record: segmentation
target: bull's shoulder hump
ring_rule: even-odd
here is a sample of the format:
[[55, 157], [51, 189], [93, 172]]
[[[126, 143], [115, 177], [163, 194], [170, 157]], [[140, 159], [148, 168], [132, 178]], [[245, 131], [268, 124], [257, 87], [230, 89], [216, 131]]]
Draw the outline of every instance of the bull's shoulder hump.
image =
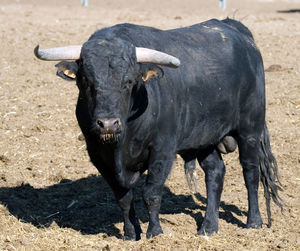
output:
[[133, 31], [137, 30], [135, 31], [148, 30], [154, 30], [159, 31], [160, 29], [154, 27], [146, 26], [130, 23], [120, 23], [122, 24], [117, 24], [109, 28], [116, 30], [127, 30], [132, 31], [133, 29]]
[[120, 23], [122, 24], [117, 24], [113, 26], [100, 29], [93, 34], [90, 39], [92, 39], [102, 37], [107, 37], [105, 38], [114, 37], [118, 37], [122, 39], [129, 40], [129, 41], [137, 39], [142, 36], [146, 37], [149, 36], [154, 33], [158, 33], [162, 31], [162, 30], [152, 27], [151, 27], [140, 25], [129, 23]]
[[239, 32], [251, 39], [254, 40], [253, 35], [251, 32], [245, 25], [238, 21], [233, 19], [227, 18], [221, 21], [223, 22], [223, 23], [229, 26], [233, 29], [234, 29]]

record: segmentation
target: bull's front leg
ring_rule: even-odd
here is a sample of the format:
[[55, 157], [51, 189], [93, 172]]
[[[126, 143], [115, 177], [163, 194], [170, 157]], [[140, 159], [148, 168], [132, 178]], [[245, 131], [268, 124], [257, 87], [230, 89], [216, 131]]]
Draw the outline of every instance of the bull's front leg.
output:
[[161, 204], [161, 201], [164, 184], [172, 167], [173, 159], [169, 158], [164, 160], [156, 158], [154, 160], [149, 162], [148, 173], [144, 187], [143, 194], [144, 201], [146, 206], [148, 210], [149, 218], [149, 223], [146, 235], [147, 239], [153, 237], [163, 233], [159, 220], [159, 212]]
[[[114, 193], [117, 203], [121, 209], [122, 210], [124, 226], [123, 228], [124, 232], [124, 239], [127, 240], [140, 240], [141, 238], [140, 236], [142, 232], [138, 219], [135, 212], [133, 198], [133, 194], [132, 189], [120, 186], [114, 176], [110, 174], [109, 177], [106, 172], [102, 170], [102, 174], [106, 180], [108, 182]], [[105, 169], [108, 170], [110, 169]]]
[[127, 189], [129, 190], [122, 188], [124, 189], [119, 189], [114, 191], [117, 202], [121, 209], [123, 214], [124, 226], [124, 239], [127, 240], [140, 240], [140, 235], [142, 232], [140, 225], [136, 216], [134, 207], [133, 198], [133, 194], [132, 189]]
[[101, 174], [108, 183], [114, 193], [117, 203], [120, 207], [122, 211], [124, 224], [124, 240], [139, 240], [142, 232], [138, 219], [136, 216], [134, 207], [133, 198], [133, 194], [132, 189], [128, 188], [122, 187], [116, 179], [113, 169], [108, 167], [99, 157], [96, 153], [98, 153], [91, 147], [94, 145], [88, 145], [88, 149], [92, 163], [95, 165]]

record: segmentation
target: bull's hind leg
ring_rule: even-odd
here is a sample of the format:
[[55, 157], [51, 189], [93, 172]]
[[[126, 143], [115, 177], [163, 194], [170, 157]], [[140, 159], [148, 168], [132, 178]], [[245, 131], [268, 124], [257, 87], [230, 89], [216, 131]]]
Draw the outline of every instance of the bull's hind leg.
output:
[[243, 174], [245, 182], [246, 187], [248, 192], [248, 209], [247, 228], [260, 228], [262, 225], [262, 220], [259, 209], [258, 202], [258, 197], [259, 175], [259, 137], [256, 135], [249, 135], [245, 137], [243, 136], [239, 136], [238, 144], [239, 148], [239, 156], [241, 164], [243, 168]]
[[205, 174], [205, 178], [207, 197], [207, 206], [205, 216], [202, 224], [198, 234], [203, 235], [210, 235], [213, 233], [218, 231], [218, 218], [219, 214], [218, 210], [220, 202], [221, 195], [223, 188], [224, 179], [225, 171], [225, 167], [224, 163], [220, 154], [216, 149], [213, 149], [208, 152], [202, 153], [197, 157], [200, 165], [203, 170], [204, 170]]
[[[191, 192], [198, 192], [198, 185], [195, 172], [196, 164], [195, 158], [196, 158], [194, 154], [190, 154], [184, 153], [185, 154], [181, 154], [181, 156], [184, 160], [184, 166], [185, 174], [188, 185]], [[237, 144], [236, 139], [232, 136], [226, 135], [217, 146], [217, 149], [220, 153], [227, 154], [232, 152], [236, 150]]]
[[195, 193], [198, 192], [198, 185], [195, 172], [196, 164], [196, 159], [194, 158], [189, 158], [183, 157], [184, 159], [184, 165], [185, 175], [190, 191]]

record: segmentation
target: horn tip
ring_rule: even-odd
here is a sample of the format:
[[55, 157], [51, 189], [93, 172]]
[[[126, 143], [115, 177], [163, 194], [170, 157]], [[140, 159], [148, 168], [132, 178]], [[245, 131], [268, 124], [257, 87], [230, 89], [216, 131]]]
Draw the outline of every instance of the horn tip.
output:
[[40, 55], [39, 54], [39, 43], [34, 49], [34, 54], [37, 58], [41, 59]]
[[181, 63], [179, 59], [178, 58], [174, 58], [168, 63], [170, 64], [166, 64], [170, 67], [173, 68], [178, 68], [179, 67]]
[[175, 68], [178, 68], [179, 67], [181, 63], [179, 59], [177, 57], [175, 61], [174, 59], [173, 62], [172, 62]]

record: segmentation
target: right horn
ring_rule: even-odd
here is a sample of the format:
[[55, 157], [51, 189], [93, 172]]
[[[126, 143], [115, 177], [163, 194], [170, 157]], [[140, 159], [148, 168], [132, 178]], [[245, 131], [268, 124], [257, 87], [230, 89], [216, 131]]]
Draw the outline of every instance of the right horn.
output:
[[39, 47], [39, 45], [37, 45], [34, 50], [34, 53], [36, 57], [42, 60], [52, 61], [69, 60], [76, 60], [80, 58], [81, 48], [82, 46], [77, 45], [62, 47], [53, 48], [40, 50]]
[[137, 62], [142, 63], [152, 63], [161, 65], [173, 68], [175, 68], [179, 67], [180, 63], [180, 60], [177, 58], [168, 54], [156, 50], [140, 47], [136, 47], [136, 54]]

